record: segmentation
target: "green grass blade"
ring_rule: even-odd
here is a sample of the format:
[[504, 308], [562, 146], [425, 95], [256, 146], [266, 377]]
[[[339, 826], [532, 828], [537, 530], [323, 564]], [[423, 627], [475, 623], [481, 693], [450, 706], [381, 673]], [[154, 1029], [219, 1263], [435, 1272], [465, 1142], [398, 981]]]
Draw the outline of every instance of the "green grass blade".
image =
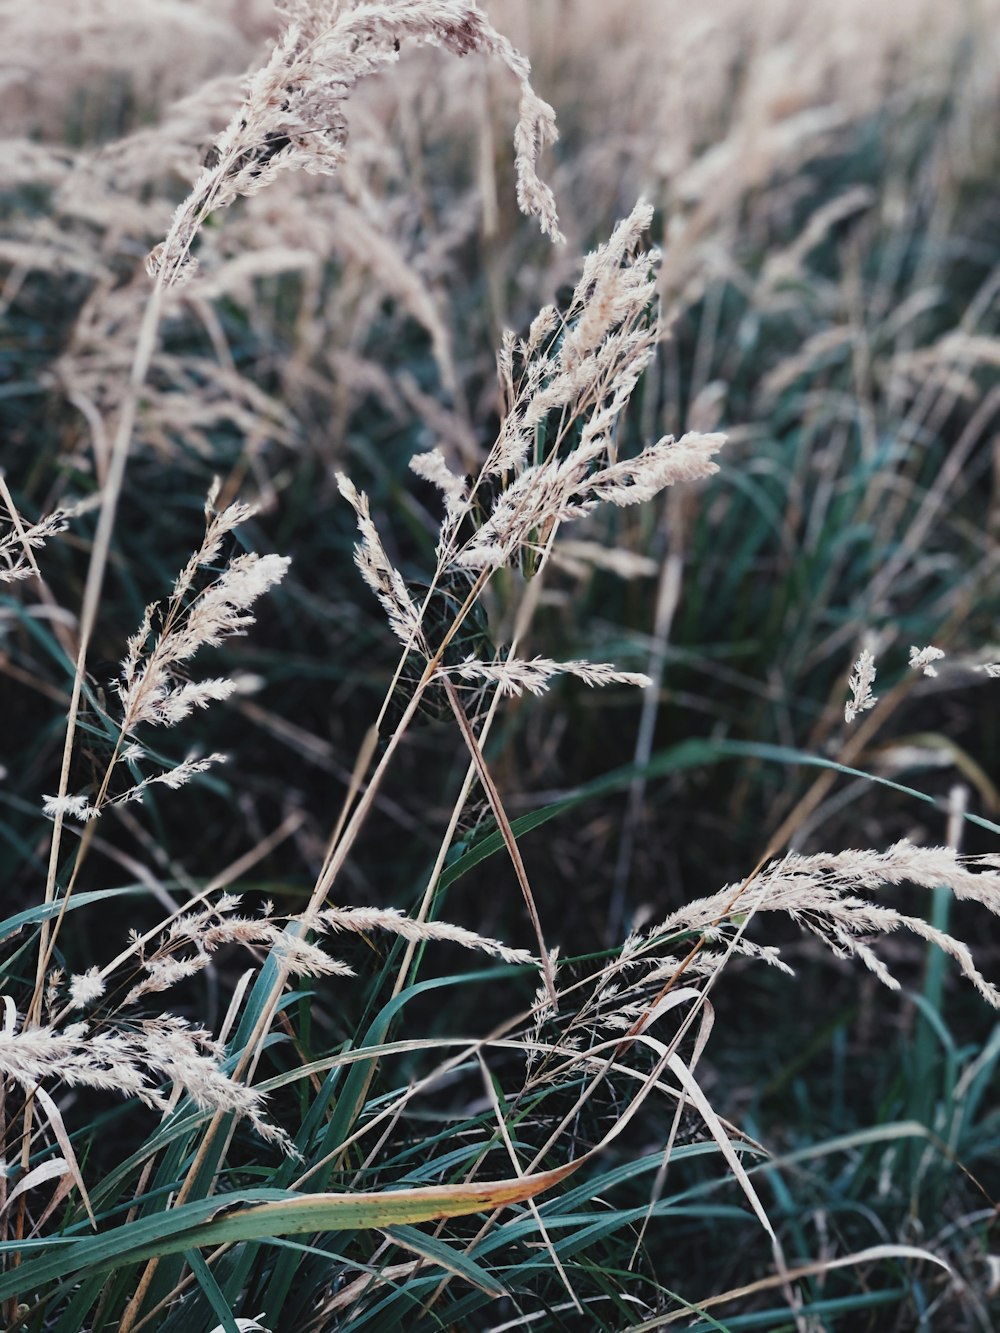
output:
[[[0, 921], [0, 941], [10, 938], [26, 926], [37, 924], [57, 917], [64, 908], [64, 904], [60, 898], [55, 901], [25, 910]], [[142, 885], [133, 885], [116, 888], [75, 893], [65, 905], [66, 912], [122, 895], [135, 895], [149, 891]]]
[[[560, 1181], [573, 1166], [512, 1179], [371, 1193], [305, 1195], [269, 1190], [251, 1190], [190, 1203], [133, 1222], [100, 1235], [60, 1241], [54, 1253], [27, 1259], [20, 1267], [0, 1277], [0, 1301], [29, 1288], [82, 1273], [93, 1274], [201, 1247], [264, 1239], [269, 1236], [385, 1227], [470, 1215], [527, 1199]], [[0, 1253], [14, 1251], [19, 1247], [11, 1242]]]
[[184, 1258], [217, 1317], [224, 1333], [239, 1333], [239, 1328], [228, 1303], [206, 1262], [198, 1250], [193, 1249], [184, 1252]]

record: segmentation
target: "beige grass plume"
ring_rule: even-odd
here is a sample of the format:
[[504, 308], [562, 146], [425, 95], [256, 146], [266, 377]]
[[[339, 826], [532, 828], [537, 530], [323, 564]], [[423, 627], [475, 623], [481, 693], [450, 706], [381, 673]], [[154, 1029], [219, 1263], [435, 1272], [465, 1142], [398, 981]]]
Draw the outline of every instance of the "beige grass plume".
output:
[[[473, 483], [451, 470], [440, 448], [413, 457], [410, 468], [439, 490], [445, 508], [438, 539], [436, 580], [465, 577], [474, 589], [447, 634], [450, 642], [473, 600], [498, 568], [521, 558], [538, 568], [547, 560], [559, 525], [584, 517], [602, 503], [623, 507], [648, 501], [668, 486], [709, 477], [719, 469], [713, 457], [725, 443], [724, 434], [691, 432], [678, 439], [666, 435], [631, 458], [618, 459], [616, 433], [637, 382], [653, 356], [661, 332], [653, 310], [659, 252], [643, 244], [654, 210], [641, 199], [604, 244], [588, 255], [565, 314], [548, 305], [534, 318], [526, 338], [504, 337], [498, 367], [506, 407], [498, 435]], [[432, 677], [492, 685], [503, 695], [545, 692], [554, 676], [571, 674], [590, 686], [613, 684], [649, 686], [650, 677], [602, 663], [514, 657], [488, 662], [471, 655], [459, 662], [442, 661], [443, 646], [427, 643], [420, 605], [391, 561], [372, 519], [367, 499], [344, 474], [337, 473], [338, 488], [356, 512], [360, 538], [354, 554], [361, 573], [382, 604], [393, 632], [402, 643], [433, 661]], [[493, 497], [485, 513], [483, 496]]]
[[201, 649], [242, 633], [256, 621], [249, 608], [260, 596], [281, 581], [291, 561], [286, 556], [246, 552], [232, 558], [214, 575], [226, 536], [256, 513], [253, 506], [236, 501], [217, 513], [214, 508], [220, 484], [216, 480], [205, 502], [205, 537], [176, 578], [170, 597], [147, 605], [138, 631], [130, 637], [116, 684], [122, 710], [113, 756], [95, 801], [78, 794], [42, 797], [44, 812], [51, 817], [60, 815], [86, 821], [96, 818], [107, 806], [142, 801], [147, 788], [157, 783], [176, 789], [227, 757], [220, 753], [189, 757], [161, 771], [142, 778], [121, 794], [107, 800], [109, 774], [115, 765], [128, 764], [131, 769], [148, 755], [143, 746], [132, 738], [141, 725], [174, 726], [195, 711], [228, 698], [239, 687], [236, 680], [217, 677], [194, 681], [186, 677], [186, 665]]
[[850, 723], [861, 713], [874, 707], [877, 699], [872, 692], [872, 686], [875, 680], [876, 668], [874, 656], [868, 649], [863, 649], [860, 653], [848, 682], [851, 695], [845, 706], [845, 722]]
[[993, 857], [964, 857], [949, 847], [919, 847], [904, 839], [881, 851], [853, 849], [837, 853], [791, 854], [767, 866], [742, 890], [732, 885], [709, 897], [693, 901], [671, 914], [647, 935], [650, 940], [679, 931], [702, 931], [708, 940], [742, 943], [742, 919], [754, 913], [780, 911], [819, 937], [835, 954], [859, 958], [886, 986], [898, 990], [899, 984], [873, 949], [874, 940], [902, 929], [936, 945], [956, 962], [964, 975], [993, 1007], [1000, 1008], [1000, 990], [979, 972], [966, 945], [918, 916], [873, 902], [868, 895], [908, 883], [925, 889], [946, 887], [956, 899], [979, 903], [995, 916], [1000, 916], [1000, 859]]
[[283, 170], [297, 167], [316, 174], [334, 174], [345, 160], [348, 130], [343, 107], [358, 82], [397, 60], [405, 41], [441, 46], [459, 57], [475, 51], [498, 59], [519, 79], [521, 95], [515, 142], [518, 204], [524, 212], [537, 218], [544, 233], [561, 241], [554, 196], [537, 174], [537, 158], [544, 145], [556, 139], [554, 111], [532, 90], [529, 63], [492, 25], [473, 0], [395, 0], [391, 3], [350, 4], [348, 0], [288, 0], [278, 8], [289, 20], [266, 65], [247, 80], [244, 103], [215, 143], [215, 164], [206, 168], [176, 213], [168, 238], [149, 255], [148, 270], [169, 285], [193, 271], [189, 249], [202, 222], [210, 212], [261, 190]]

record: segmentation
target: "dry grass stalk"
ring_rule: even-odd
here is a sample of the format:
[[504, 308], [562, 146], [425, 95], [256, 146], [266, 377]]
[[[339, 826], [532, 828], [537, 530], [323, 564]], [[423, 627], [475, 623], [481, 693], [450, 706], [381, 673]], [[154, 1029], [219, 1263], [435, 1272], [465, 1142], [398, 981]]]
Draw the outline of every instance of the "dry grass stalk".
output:
[[[451, 470], [439, 449], [415, 456], [410, 467], [440, 490], [445, 510], [438, 541], [438, 565], [433, 583], [466, 569], [481, 573], [447, 637], [452, 637], [491, 572], [516, 558], [545, 561], [557, 526], [585, 516], [601, 503], [625, 506], [645, 502], [669, 485], [706, 477], [718, 470], [713, 455], [724, 445], [723, 435], [690, 433], [677, 440], [666, 436], [631, 459], [618, 460], [613, 431], [661, 334], [649, 317], [658, 253], [641, 249], [642, 236], [651, 221], [651, 209], [641, 201], [607, 241], [587, 258], [566, 314], [545, 307], [523, 341], [507, 336], [500, 358], [500, 374], [507, 405], [499, 434], [473, 485]], [[359, 567], [385, 608], [392, 630], [405, 645], [418, 644], [429, 661], [443, 646], [424, 643], [417, 601], [387, 556], [364, 497], [343, 474], [337, 474], [340, 490], [356, 510], [362, 539], [355, 552]], [[645, 684], [648, 678], [593, 664], [511, 660], [489, 664], [470, 659], [453, 667], [435, 666], [439, 673], [491, 680], [509, 693], [541, 689], [559, 671], [575, 674], [590, 684], [610, 682]], [[500, 485], [489, 511], [467, 538], [460, 535], [464, 523], [472, 521], [474, 499], [495, 481]], [[529, 459], [538, 428], [550, 420], [556, 427], [543, 456]], [[582, 427], [572, 447], [567, 443], [571, 427]]]
[[646, 688], [652, 683], [649, 677], [641, 673], [623, 672], [609, 664], [580, 661], [559, 661], [538, 657], [528, 660], [506, 659], [492, 663], [482, 662], [471, 656], [457, 666], [440, 668], [438, 674], [456, 676], [463, 680], [484, 680], [496, 686], [502, 696], [518, 696], [526, 690], [536, 695], [545, 694], [553, 677], [561, 675], [572, 675], [591, 687], [613, 684], [625, 684]]
[[19, 1031], [7, 1025], [0, 1033], [0, 1072], [31, 1095], [39, 1086], [55, 1082], [116, 1092], [165, 1113], [172, 1107], [172, 1100], [158, 1089], [165, 1079], [189, 1095], [200, 1109], [232, 1111], [247, 1117], [264, 1139], [289, 1148], [286, 1134], [264, 1118], [262, 1095], [230, 1078], [219, 1068], [223, 1053], [208, 1033], [168, 1014], [102, 1032], [78, 1021], [58, 1030], [48, 1025], [28, 1026]]
[[[500, 354], [500, 375], [507, 406], [498, 437], [473, 484], [452, 472], [440, 451], [417, 457], [414, 470], [441, 490], [445, 511], [437, 541], [437, 569], [421, 607], [388, 556], [370, 515], [367, 500], [344, 474], [338, 474], [338, 487], [356, 512], [361, 539], [354, 552], [359, 568], [385, 609], [391, 629], [407, 651], [417, 650], [427, 663], [390, 747], [410, 720], [412, 710], [433, 681], [442, 683], [507, 847], [534, 927], [547, 991], [554, 1000], [554, 981], [533, 895], [502, 803], [451, 678], [484, 680], [500, 693], [541, 692], [555, 674], [573, 674], [589, 684], [622, 683], [645, 686], [649, 677], [603, 664], [516, 659], [512, 650], [503, 661], [447, 663], [445, 653], [496, 569], [516, 558], [539, 570], [547, 559], [559, 526], [589, 513], [602, 502], [623, 506], [644, 502], [674, 483], [707, 477], [718, 469], [712, 457], [724, 444], [724, 436], [690, 434], [677, 441], [667, 436], [632, 459], [618, 460], [614, 431], [660, 335], [650, 312], [658, 253], [642, 250], [642, 237], [651, 220], [651, 208], [641, 200], [604, 245], [588, 256], [565, 317], [546, 306], [521, 342], [507, 334]], [[431, 643], [422, 619], [437, 584], [479, 571], [446, 632]], [[318, 885], [316, 894], [328, 892], [358, 829], [364, 806], [359, 805]], [[535, 462], [528, 457], [536, 436], [545, 423], [553, 423], [553, 436]], [[496, 494], [488, 514], [476, 521], [474, 499], [493, 488]], [[366, 795], [368, 800], [388, 758], [387, 750]]]
[[[176, 1102], [156, 1087], [165, 1078], [207, 1112], [245, 1116], [265, 1140], [294, 1152], [285, 1133], [265, 1118], [263, 1095], [221, 1069], [224, 1050], [209, 1034], [165, 1013], [153, 1018], [129, 1017], [127, 1011], [147, 996], [164, 992], [208, 967], [217, 952], [228, 945], [274, 950], [288, 976], [354, 976], [353, 969], [287, 928], [294, 924], [322, 935], [329, 931], [367, 934], [384, 930], [411, 940], [448, 942], [517, 963], [531, 962], [531, 955], [471, 931], [442, 922], [416, 923], [393, 909], [335, 909], [287, 918], [273, 918], [268, 904], [260, 917], [238, 916], [241, 897], [226, 892], [209, 905], [176, 917], [149, 951], [146, 940], [135, 937], [130, 948], [103, 971], [96, 966], [65, 981], [55, 972], [49, 974], [48, 1010], [53, 1013], [64, 999], [63, 1015], [86, 1008], [89, 1020], [28, 1026], [18, 1032], [10, 1003], [0, 1042], [0, 1074], [15, 1080], [28, 1094], [55, 1082], [117, 1092], [166, 1113]], [[112, 981], [126, 960], [136, 960], [145, 975], [114, 1004], [106, 1003]]]
[[[533, 573], [551, 557], [557, 527], [605, 502], [626, 506], [653, 497], [666, 485], [710, 475], [722, 436], [696, 433], [660, 441], [632, 460], [617, 459], [615, 426], [656, 339], [645, 312], [655, 292], [655, 257], [640, 250], [650, 211], [640, 206], [589, 261], [567, 314], [546, 308], [521, 342], [508, 338], [501, 363], [508, 403], [502, 430], [483, 477], [473, 482], [451, 471], [440, 451], [415, 458], [414, 471], [440, 488], [444, 504], [437, 579], [464, 568], [480, 571], [473, 596], [500, 565], [519, 560]], [[499, 55], [522, 81], [522, 114], [517, 131], [519, 203], [555, 235], [553, 200], [536, 176], [536, 152], [554, 134], [550, 110], [529, 89], [527, 66], [471, 5], [443, 0], [405, 0], [395, 5], [293, 4], [285, 11], [293, 21], [267, 67], [250, 82], [245, 108], [219, 142], [219, 162], [202, 177], [158, 259], [164, 281], [183, 277], [188, 251], [204, 212], [258, 190], [286, 165], [327, 173], [341, 165], [347, 136], [339, 106], [357, 80], [395, 58], [398, 42], [408, 38]], [[731, 889], [687, 905], [652, 932], [629, 939], [575, 1020], [568, 1021], [556, 1049], [569, 1055], [602, 1032], [638, 1034], [670, 1009], [700, 995], [694, 988], [675, 989], [650, 1007], [648, 993], [681, 974], [676, 959], [653, 956], [682, 931], [709, 941], [684, 969], [694, 978], [712, 980], [732, 952], [784, 967], [776, 951], [746, 939], [745, 924], [760, 910], [785, 910], [838, 951], [858, 955], [889, 985], [896, 984], [868, 943], [878, 933], [907, 927], [949, 952], [992, 1004], [999, 995], [978, 973], [965, 946], [915, 920], [868, 902], [860, 893], [898, 882], [940, 883], [997, 911], [996, 862], [945, 862], [940, 852], [901, 843], [887, 851], [787, 859], [763, 870], [736, 897]], [[232, 680], [184, 681], [180, 668], [200, 646], [244, 630], [250, 603], [285, 572], [281, 557], [241, 557], [207, 590], [196, 590], [205, 568], [219, 557], [207, 542], [186, 567], [160, 617], [151, 608], [130, 645], [123, 674], [120, 762], [141, 763], [145, 752], [126, 736], [140, 724], [170, 725], [232, 692]], [[350, 969], [289, 930], [388, 930], [411, 942], [440, 938], [520, 962], [530, 955], [446, 924], [413, 922], [390, 909], [317, 909], [286, 921], [235, 916], [237, 900], [224, 898], [213, 907], [178, 919], [150, 950], [134, 949], [145, 975], [121, 1003], [128, 1006], [203, 969], [223, 944], [275, 950], [285, 975], [349, 975]], [[544, 690], [555, 675], [571, 674], [589, 684], [647, 684], [647, 678], [603, 664], [510, 656], [505, 660], [444, 663], [445, 642], [426, 640], [422, 608], [386, 555], [363, 497], [345, 477], [340, 487], [359, 515], [359, 567], [386, 609], [394, 634], [428, 661], [427, 686], [435, 678], [453, 688], [455, 680], [486, 680], [499, 695]], [[54, 1021], [9, 1036], [11, 1070], [30, 1057], [31, 1038], [80, 1039], [61, 1053], [70, 1079], [87, 1041], [99, 1077], [116, 1050], [124, 1094], [140, 1096], [164, 1076], [219, 1113], [240, 1109], [195, 1060], [219, 1057], [207, 1034], [170, 1031], [168, 1018], [136, 1038], [126, 1028], [122, 1046], [104, 1045], [80, 1024], [58, 1031]], [[812, 242], [867, 200], [848, 196], [821, 210], [762, 285], [796, 275]], [[106, 998], [107, 977], [92, 967], [64, 984], [54, 971], [46, 977], [49, 1007], [91, 1008]], [[736, 136], [723, 154], [684, 175], [683, 197], [711, 201], [712, 183], [731, 170], [742, 141]], [[874, 658], [862, 652], [852, 679], [847, 721], [873, 706]], [[137, 799], [152, 782], [178, 785], [223, 756], [193, 759], [139, 782], [115, 802]], [[237, 289], [248, 272], [282, 271], [287, 258], [277, 253], [218, 276], [216, 293]], [[96, 803], [66, 793], [45, 799], [49, 813], [87, 818], [100, 810], [104, 793]], [[768, 113], [769, 127], [806, 141], [820, 123], [781, 126], [782, 116]], [[913, 648], [910, 666], [932, 676], [941, 651]], [[538, 1020], [561, 1017], [552, 985], [539, 992]], [[963, 355], [986, 362], [997, 359], [993, 341], [963, 344]], [[775, 132], [746, 174], [750, 179], [777, 155]], [[699, 1089], [669, 1057], [665, 1061], [700, 1110]], [[18, 534], [25, 555], [46, 536], [39, 527]], [[851, 338], [836, 330], [807, 354]], [[156, 1040], [161, 1061], [150, 1063], [139, 1047]], [[472, 503], [477, 493], [489, 512], [474, 526]], [[207, 421], [199, 403], [187, 424], [194, 432]], [[43, 160], [36, 170], [57, 178], [59, 164]], [[542, 949], [545, 966], [554, 975], [556, 952]], [[585, 421], [581, 437], [571, 437], [568, 424]], [[469, 742], [481, 763], [481, 747], [469, 728]], [[188, 1064], [186, 1084], [173, 1067]]]
[[[344, 158], [346, 127], [341, 108], [352, 87], [367, 74], [396, 59], [401, 41], [408, 38], [440, 44], [460, 55], [475, 49], [499, 57], [520, 78], [522, 95], [516, 138], [519, 202], [555, 240], [559, 237], [553, 197], [536, 175], [537, 151], [555, 135], [552, 111], [530, 89], [528, 64], [492, 27], [474, 4], [445, 0], [409, 0], [401, 5], [349, 7], [335, 1], [315, 4], [292, 3], [284, 11], [290, 21], [268, 64], [248, 82], [246, 102], [216, 144], [217, 163], [206, 170], [177, 212], [168, 238], [150, 258], [150, 268], [166, 286], [191, 272], [190, 247], [207, 212], [259, 191], [283, 168], [296, 166], [326, 174], [338, 169]], [[214, 633], [203, 603], [201, 619], [192, 616], [183, 633], [161, 634], [139, 673], [139, 661], [153, 628], [150, 612], [132, 642], [124, 671], [125, 730], [143, 720], [170, 722], [228, 692], [225, 682], [174, 685], [170, 669]], [[356, 497], [362, 529], [361, 555], [368, 554], [366, 576], [391, 610], [401, 608], [408, 639], [418, 625], [370, 525], [367, 529], [362, 497]], [[215, 610], [223, 614], [217, 633], [231, 632], [244, 605], [231, 584], [217, 591]], [[280, 574], [258, 567], [254, 571], [268, 587]], [[178, 588], [171, 606], [184, 593]]]
[[[247, 553], [231, 558], [223, 572], [197, 593], [191, 593], [196, 575], [218, 559], [224, 536], [254, 513], [251, 507], [236, 503], [217, 516], [211, 511], [212, 494], [206, 507], [206, 535], [203, 543], [176, 580], [171, 597], [163, 609], [152, 603], [146, 610], [142, 625], [130, 640], [123, 664], [120, 691], [123, 708], [122, 731], [127, 734], [143, 723], [172, 726], [190, 714], [194, 709], [228, 697], [236, 687], [229, 679], [176, 683], [179, 665], [188, 661], [202, 648], [243, 633], [255, 620], [248, 610], [254, 601], [282, 579], [290, 562], [287, 557]], [[154, 631], [154, 616], [162, 615], [162, 626]]]
[[69, 525], [69, 516], [65, 511], [57, 509], [34, 524], [24, 526], [15, 510], [9, 509], [12, 530], [0, 538], [0, 583], [11, 583], [39, 575], [38, 567], [33, 552], [44, 547], [50, 538], [67, 530]]

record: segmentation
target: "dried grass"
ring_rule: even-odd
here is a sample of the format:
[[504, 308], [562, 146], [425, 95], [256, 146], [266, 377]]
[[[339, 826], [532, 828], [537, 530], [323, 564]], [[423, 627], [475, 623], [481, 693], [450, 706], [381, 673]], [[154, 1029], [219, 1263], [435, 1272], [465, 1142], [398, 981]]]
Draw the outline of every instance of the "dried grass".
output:
[[[581, 981], [559, 964], [484, 749], [500, 699], [544, 692], [562, 675], [592, 686], [653, 686], [658, 675], [522, 650], [551, 562], [614, 568], [622, 577], [656, 571], [646, 554], [562, 540], [562, 529], [608, 506], [624, 510], [715, 474], [726, 435], [711, 429], [668, 432], [633, 454], [622, 448], [629, 401], [664, 337], [661, 306], [701, 298], [716, 257], [703, 254], [712, 226], [779, 169], [785, 170], [924, 61], [924, 45], [909, 40], [913, 16], [839, 8], [832, 34], [820, 8], [728, 0], [710, 17], [662, 4], [636, 6], [628, 21], [643, 36], [671, 34], [666, 67], [704, 71], [704, 79], [667, 78], [653, 61], [628, 89], [645, 127], [631, 149], [677, 202], [666, 257], [648, 241], [655, 210], [641, 199], [587, 257], [563, 308], [544, 306], [522, 335], [504, 334], [499, 357], [500, 426], [490, 447], [479, 447], [473, 409], [461, 403], [455, 339], [434, 271], [477, 226], [477, 209], [459, 201], [437, 258], [417, 260], [401, 231], [406, 209], [364, 179], [405, 180], [404, 156], [385, 137], [387, 90], [376, 82], [359, 120], [358, 162], [349, 161], [346, 100], [412, 43], [496, 59], [519, 85], [514, 165], [516, 203], [553, 240], [562, 240], [553, 192], [538, 175], [539, 154], [555, 139], [554, 111], [533, 90], [528, 62], [470, 0], [406, 0], [390, 5], [293, 0], [268, 62], [245, 82], [243, 104], [216, 139], [212, 163], [194, 175], [191, 147], [216, 127], [235, 90], [234, 75], [199, 84], [234, 30], [196, 4], [168, 8], [184, 19], [175, 37], [200, 53], [181, 90], [162, 49], [143, 56], [159, 96], [183, 93], [159, 127], [132, 132], [101, 152], [63, 153], [31, 140], [26, 130], [53, 124], [60, 90], [41, 86], [15, 106], [26, 136], [8, 145], [9, 179], [51, 189], [70, 227], [49, 224], [6, 242], [8, 297], [29, 274], [83, 275], [92, 283], [55, 370], [55, 381], [88, 426], [70, 451], [103, 490], [104, 507], [81, 616], [76, 676], [59, 791], [41, 802], [55, 822], [46, 899], [60, 910], [42, 929], [36, 992], [19, 1013], [8, 998], [0, 1045], [7, 1122], [23, 1136], [17, 1238], [25, 1238], [26, 1191], [55, 1179], [90, 1202], [51, 1086], [111, 1091], [168, 1116], [184, 1096], [211, 1121], [174, 1202], [219, 1182], [212, 1160], [240, 1116], [287, 1156], [300, 1152], [252, 1082], [291, 986], [310, 979], [354, 979], [358, 969], [328, 952], [329, 936], [384, 934], [407, 943], [395, 993], [407, 983], [415, 946], [438, 941], [540, 972], [535, 1006], [474, 1053], [517, 1174], [523, 1173], [482, 1050], [516, 1048], [527, 1070], [513, 1101], [551, 1086], [583, 1089], [526, 1171], [557, 1146], [604, 1083], [695, 1108], [776, 1247], [774, 1228], [695, 1072], [712, 1024], [711, 989], [734, 955], [789, 971], [777, 948], [749, 937], [767, 912], [780, 912], [896, 990], [878, 942], [901, 929], [944, 951], [991, 1006], [1000, 995], [953, 933], [871, 897], [903, 885], [940, 889], [1000, 916], [1000, 861], [899, 840], [887, 849], [788, 855], [628, 936], [609, 961]], [[238, 894], [199, 899], [158, 930], [135, 935], [113, 962], [64, 977], [53, 956], [100, 815], [141, 800], [157, 784], [180, 788], [226, 758], [215, 751], [171, 763], [154, 754], [144, 729], [173, 727], [237, 694], [235, 675], [188, 679], [191, 659], [252, 627], [251, 607], [286, 576], [287, 556], [249, 552], [224, 559], [228, 535], [255, 516], [256, 506], [208, 495], [204, 536], [163, 601], [151, 603], [127, 645], [103, 723], [112, 753], [92, 792], [69, 790], [77, 709], [134, 417], [140, 442], [171, 458], [182, 444], [209, 455], [220, 424], [248, 435], [248, 470], [266, 440], [297, 438], [293, 412], [235, 368], [217, 310], [224, 299], [252, 310], [261, 283], [293, 272], [302, 276], [305, 354], [288, 373], [311, 387], [314, 355], [399, 415], [418, 409], [437, 444], [413, 455], [411, 470], [438, 492], [442, 509], [430, 588], [411, 578], [374, 520], [368, 496], [339, 470], [336, 484], [357, 518], [356, 562], [402, 651], [382, 710], [354, 768], [347, 796], [303, 912], [242, 914]], [[442, 695], [470, 760], [423, 903], [414, 917], [394, 907], [330, 906], [417, 711], [436, 690]], [[428, 905], [476, 781], [486, 794], [538, 940], [535, 954], [430, 915]], [[235, 1055], [197, 1024], [138, 1007], [216, 967], [220, 950], [232, 948], [268, 963], [253, 1019]], [[452, 403], [443, 406], [412, 377], [395, 376], [354, 353], [386, 293], [423, 328]], [[873, 207], [872, 191], [851, 188], [814, 213], [798, 238], [766, 263], [754, 291], [760, 312], [779, 307], [831, 230]], [[967, 369], [996, 362], [996, 339], [969, 331], [894, 360], [894, 393], [908, 395], [921, 375], [942, 374], [948, 399], [975, 395]], [[67, 530], [76, 510], [62, 503], [33, 523], [23, 521], [4, 485], [10, 529], [0, 536], [0, 582], [25, 585], [42, 574], [35, 555]], [[503, 578], [522, 590], [510, 646], [492, 653], [458, 651], [474, 612]], [[777, 399], [825, 358], [857, 349], [857, 330], [841, 325], [817, 331], [764, 380], [762, 396]], [[321, 274], [332, 253], [348, 256], [367, 287], [343, 346], [330, 336], [342, 308], [324, 309]], [[611, 66], [632, 58], [608, 40], [622, 22], [610, 7], [586, 6], [560, 37], [579, 60], [596, 48]], [[167, 317], [195, 321], [212, 350], [201, 358], [153, 348], [161, 298]], [[758, 17], [763, 24], [731, 122], [717, 129], [733, 55]], [[863, 648], [850, 677], [846, 722], [875, 707], [875, 656]], [[63, 1157], [40, 1174], [32, 1167], [32, 1097], [41, 1105]], [[346, 1133], [335, 1154], [391, 1125], [416, 1094], [413, 1087]], [[292, 167], [314, 176], [342, 172], [346, 197], [319, 206], [311, 183], [276, 181]], [[175, 169], [191, 188], [169, 221], [166, 189], [137, 204], [135, 191]], [[121, 255], [143, 249], [157, 229], [167, 237], [150, 255], [156, 298]], [[459, 77], [436, 90], [444, 129], [463, 112]], [[927, 43], [952, 30], [947, 9], [917, 5]], [[715, 392], [696, 364], [690, 396], [711, 425]], [[381, 735], [394, 684], [413, 677], [399, 723]], [[67, 27], [110, 22], [106, 5], [73, 5]], [[944, 649], [912, 647], [911, 670], [935, 677]], [[134, 1328], [156, 1264], [152, 1264], [123, 1314], [121, 1329]], [[63, 819], [86, 824], [69, 862], [60, 862]], [[430, 613], [440, 589], [461, 589], [443, 626]], [[23, 10], [10, 40], [26, 54], [32, 30]], [[204, 228], [212, 213], [246, 199], [222, 229]], [[482, 709], [467, 709], [458, 684], [475, 686]], [[233, 1030], [247, 987], [236, 991], [225, 1029]], [[941, 405], [918, 405], [912, 420], [933, 420]], [[542, 1224], [554, 1266], [581, 1308]], [[419, 97], [399, 66], [400, 97]], [[553, 271], [565, 277], [573, 260], [553, 256]], [[425, 1081], [447, 1077], [469, 1048]], [[103, 236], [98, 254], [85, 242], [90, 227]], [[515, 29], [533, 20], [507, 5]], [[674, 1024], [663, 1041], [649, 1030]]]

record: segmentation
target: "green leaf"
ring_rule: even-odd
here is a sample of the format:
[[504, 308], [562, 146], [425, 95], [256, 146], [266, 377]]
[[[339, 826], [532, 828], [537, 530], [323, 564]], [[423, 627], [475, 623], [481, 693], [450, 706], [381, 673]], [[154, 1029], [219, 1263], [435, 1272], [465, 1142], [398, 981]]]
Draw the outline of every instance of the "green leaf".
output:
[[0, 921], [0, 941], [7, 939], [26, 926], [40, 923], [58, 916], [64, 910], [68, 912], [87, 905], [121, 895], [142, 893], [147, 891], [142, 885], [133, 885], [114, 889], [109, 889], [73, 894], [67, 904], [61, 899], [23, 911]]
[[[580, 787], [567, 797], [522, 816], [510, 823], [516, 838], [589, 800], [625, 789], [635, 780], [655, 778], [736, 758], [750, 758], [787, 765], [825, 768], [881, 785], [929, 804], [939, 805], [937, 798], [886, 778], [869, 773], [802, 750], [766, 743], [693, 739], [655, 754], [646, 765], [626, 765]], [[480, 862], [503, 849], [504, 843], [500, 832], [492, 832], [477, 841], [441, 873], [439, 888], [447, 888]], [[966, 812], [964, 818], [992, 832], [1000, 834], [1000, 825]]]
[[432, 1262], [461, 1278], [491, 1297], [500, 1297], [506, 1293], [506, 1287], [471, 1259], [469, 1255], [448, 1245], [438, 1238], [424, 1233], [411, 1226], [397, 1226], [388, 1230], [387, 1234], [403, 1248]]
[[184, 1252], [184, 1258], [209, 1302], [225, 1333], [239, 1333], [239, 1328], [228, 1303], [206, 1262], [197, 1249]]
[[[558, 1183], [576, 1168], [577, 1162], [554, 1170], [503, 1180], [353, 1194], [310, 1194], [260, 1189], [192, 1202], [137, 1220], [97, 1236], [82, 1235], [79, 1239], [56, 1238], [54, 1253], [28, 1259], [0, 1278], [0, 1301], [28, 1289], [84, 1273], [89, 1275], [198, 1248], [310, 1232], [369, 1229], [471, 1215], [525, 1200]], [[0, 1254], [28, 1248], [11, 1242], [0, 1250]]]

